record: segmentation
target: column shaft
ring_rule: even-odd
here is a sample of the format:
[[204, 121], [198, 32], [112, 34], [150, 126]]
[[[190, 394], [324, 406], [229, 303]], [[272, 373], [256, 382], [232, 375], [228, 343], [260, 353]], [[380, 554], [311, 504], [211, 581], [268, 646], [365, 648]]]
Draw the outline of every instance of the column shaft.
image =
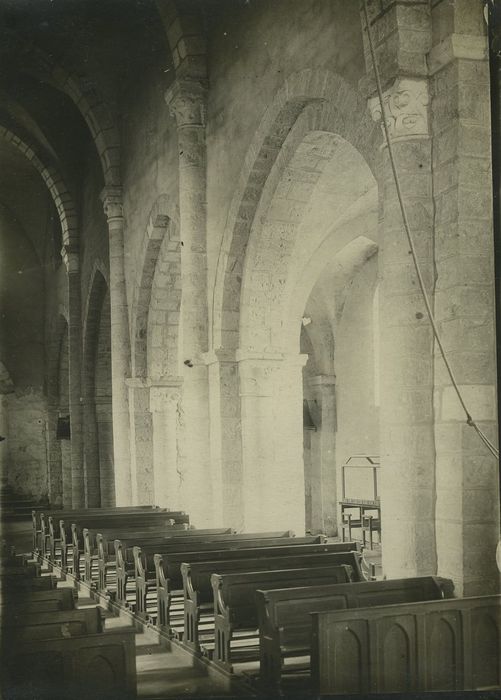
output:
[[198, 526], [209, 525], [222, 517], [214, 511], [212, 501], [212, 488], [209, 465], [209, 432], [208, 375], [202, 356], [208, 346], [207, 265], [206, 240], [206, 165], [205, 120], [206, 86], [200, 81], [186, 79], [175, 82], [166, 95], [166, 100], [177, 122], [179, 158], [179, 194], [182, 288], [181, 313], [183, 377], [183, 392], [181, 414], [181, 433], [179, 463], [181, 475], [181, 496], [184, 508], [189, 512], [193, 523]]
[[132, 495], [130, 465], [130, 434], [127, 379], [130, 375], [130, 341], [124, 268], [124, 247], [122, 201], [120, 188], [108, 188], [103, 189], [102, 197], [109, 230], [110, 288], [112, 368], [112, 398], [114, 465], [116, 498], [117, 505], [126, 505], [132, 503]]

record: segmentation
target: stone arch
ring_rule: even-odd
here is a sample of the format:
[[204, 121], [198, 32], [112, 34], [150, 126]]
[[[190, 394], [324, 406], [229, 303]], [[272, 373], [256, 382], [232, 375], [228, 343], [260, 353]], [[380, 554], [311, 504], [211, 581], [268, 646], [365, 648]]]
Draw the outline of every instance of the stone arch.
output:
[[58, 63], [48, 54], [32, 43], [28, 44], [19, 36], [11, 31], [8, 36], [13, 48], [17, 48], [22, 53], [23, 59], [27, 60], [26, 71], [40, 80], [49, 84], [67, 95], [73, 102], [86, 122], [93, 139], [101, 164], [105, 186], [120, 187], [121, 182], [120, 173], [120, 142], [118, 129], [115, 120], [107, 103], [92, 83], [86, 78]]
[[[112, 441], [111, 390], [110, 341], [111, 331], [108, 284], [99, 270], [95, 265], [87, 299], [84, 332], [83, 375], [82, 383], [84, 407], [84, 474], [86, 501], [88, 507], [114, 504], [114, 473]], [[108, 364], [99, 362], [100, 358], [104, 360], [108, 357]]]
[[159, 14], [164, 25], [174, 67], [178, 76], [189, 74], [192, 78], [207, 78], [206, 50], [206, 42], [200, 10], [196, 9], [192, 3], [179, 3], [174, 0], [160, 0], [156, 3]]
[[[212, 347], [238, 348], [238, 328], [243, 264], [252, 226], [256, 216], [263, 189], [279, 157], [283, 159], [286, 153], [290, 154], [306, 134], [315, 130], [326, 130], [340, 135], [355, 146], [365, 158], [370, 167], [374, 168], [374, 156], [379, 135], [367, 112], [364, 100], [343, 78], [327, 70], [312, 70], [308, 69], [291, 75], [285, 83], [264, 115], [244, 161], [239, 182], [232, 200], [218, 258], [211, 308]], [[337, 106], [342, 104], [342, 112]]]
[[[149, 343], [159, 341], [158, 335], [162, 333], [162, 328], [168, 329], [174, 326], [176, 340], [180, 297], [180, 245], [178, 228], [168, 214], [168, 197], [162, 194], [156, 201], [150, 213], [141, 248], [140, 258], [142, 262], [140, 269], [140, 277], [137, 283], [133, 308], [132, 332], [133, 346], [132, 361], [133, 377], [147, 379], [152, 353]], [[172, 352], [172, 343], [167, 343], [168, 355]], [[158, 347], [165, 348], [166, 344], [162, 343]], [[171, 336], [167, 334], [167, 342]], [[177, 362], [177, 350], [175, 356]]]
[[165, 422], [159, 419], [159, 406], [155, 398], [159, 385], [164, 386], [176, 373], [178, 358], [179, 326], [179, 313], [181, 293], [180, 241], [178, 228], [167, 212], [172, 209], [167, 195], [160, 195], [152, 208], [141, 246], [139, 276], [135, 287], [132, 320], [132, 378], [129, 382], [129, 410], [131, 437], [131, 467], [133, 500], [137, 501], [140, 492], [142, 503], [172, 504], [172, 495], [159, 488], [166, 468], [164, 443], [165, 437]]
[[[289, 148], [284, 149], [277, 159], [266, 184], [251, 232], [244, 265], [241, 298], [240, 331], [240, 347], [247, 349], [274, 352], [291, 351], [288, 343], [284, 342], [285, 334], [284, 304], [291, 306], [295, 287], [299, 284], [305, 268], [302, 261], [311, 261], [320, 245], [325, 249], [327, 240], [330, 258], [354, 237], [353, 227], [345, 224], [352, 210], [371, 208], [373, 235], [377, 235], [377, 191], [376, 182], [366, 161], [350, 143], [331, 131], [315, 129], [307, 132], [292, 152]], [[324, 229], [329, 204], [334, 219], [328, 231]], [[310, 236], [305, 229], [305, 224], [313, 230]], [[312, 214], [311, 209], [318, 210], [318, 215]]]
[[63, 241], [63, 245], [73, 247], [78, 245], [78, 217], [73, 197], [63, 178], [55, 164], [50, 162], [50, 157], [40, 152], [36, 145], [30, 143], [26, 136], [22, 137], [0, 123], [0, 137], [15, 147], [26, 157], [41, 176], [51, 195], [60, 219]]
[[[356, 93], [351, 93], [352, 101], [344, 100], [342, 115], [333, 99], [304, 106], [281, 143], [246, 222], [246, 239], [238, 255], [246, 254], [244, 259], [233, 256], [231, 291], [233, 311], [227, 314], [221, 338], [230, 350], [237, 348], [241, 405], [243, 496], [246, 527], [255, 527], [265, 519], [266, 527], [275, 527], [281, 522], [298, 531], [304, 531], [305, 465], [303, 455], [303, 370], [308, 355], [300, 355], [300, 329], [306, 301], [320, 275], [322, 265], [337, 265], [344, 255], [347, 269], [353, 274], [357, 267], [351, 258], [360, 257], [360, 266], [377, 250], [378, 210], [377, 182], [374, 176], [374, 158], [378, 150], [361, 125], [365, 117], [356, 119]], [[317, 527], [336, 535], [335, 432], [334, 426], [325, 441], [326, 462], [320, 461], [316, 471], [322, 475], [329, 473], [327, 520]], [[333, 374], [314, 376], [316, 393], [329, 408], [327, 415], [329, 424], [335, 425], [335, 378]], [[265, 504], [267, 495], [279, 491], [282, 495], [280, 508]], [[343, 81], [335, 79], [334, 84], [339, 92]], [[258, 447], [267, 433], [266, 448]], [[355, 239], [363, 242], [359, 251]]]

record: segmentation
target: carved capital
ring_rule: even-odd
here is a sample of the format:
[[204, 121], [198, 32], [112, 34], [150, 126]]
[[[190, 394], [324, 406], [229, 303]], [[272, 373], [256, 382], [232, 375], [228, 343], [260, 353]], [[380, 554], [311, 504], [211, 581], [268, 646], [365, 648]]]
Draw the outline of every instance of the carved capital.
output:
[[119, 219], [123, 218], [123, 213], [122, 190], [120, 187], [105, 187], [101, 193], [101, 200], [103, 204], [104, 213], [109, 221], [113, 219]]
[[64, 244], [61, 250], [61, 256], [66, 267], [68, 274], [73, 274], [78, 273], [80, 268], [79, 259], [79, 254], [78, 247], [74, 245], [68, 244]]
[[[428, 111], [429, 97], [427, 81], [407, 78], [398, 78], [390, 89], [383, 93], [383, 98], [385, 117], [390, 136], [393, 140], [404, 140], [409, 138], [424, 137], [429, 136]], [[378, 122], [382, 122], [381, 104], [378, 96], [369, 99], [368, 104], [373, 120]], [[384, 128], [382, 123], [381, 125], [384, 133]]]
[[150, 389], [150, 412], [155, 413], [166, 413], [170, 410], [176, 410], [181, 400], [181, 392], [179, 387], [153, 386]]
[[189, 126], [197, 126], [204, 127], [206, 123], [206, 115], [207, 85], [202, 81], [184, 79], [186, 80], [176, 80], [167, 91], [165, 95], [165, 99], [170, 111], [171, 115], [176, 119], [178, 127]]

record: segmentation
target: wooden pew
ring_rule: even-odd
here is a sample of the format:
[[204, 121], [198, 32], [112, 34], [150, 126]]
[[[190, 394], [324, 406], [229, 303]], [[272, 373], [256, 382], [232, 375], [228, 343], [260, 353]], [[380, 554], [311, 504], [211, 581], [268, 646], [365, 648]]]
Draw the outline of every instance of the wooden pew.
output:
[[[131, 586], [131, 590], [135, 591], [137, 579], [141, 584], [147, 581], [149, 586], [155, 585], [156, 579], [154, 579], [156, 568], [154, 558], [157, 553], [182, 553], [195, 551], [248, 549], [258, 547], [295, 546], [309, 544], [324, 544], [327, 536], [319, 535], [296, 538], [291, 531], [287, 531], [279, 533], [255, 533], [251, 539], [249, 533], [226, 536], [210, 536], [197, 537], [195, 529], [194, 536], [187, 541], [181, 541], [164, 538], [155, 538], [142, 542], [139, 548], [135, 553], [134, 546], [123, 546], [122, 540], [118, 539], [114, 542], [117, 577], [117, 599], [121, 604], [125, 604], [124, 593], [128, 582]], [[137, 552], [141, 552], [140, 562]], [[140, 603], [139, 608], [143, 610]], [[182, 580], [179, 572], [179, 579]]]
[[[248, 534], [204, 536], [200, 539], [195, 535], [186, 542], [171, 542], [166, 540], [160, 541], [156, 538], [141, 542], [141, 560], [140, 564], [134, 554], [134, 547], [126, 546], [118, 539], [114, 541], [116, 576], [116, 600], [121, 605], [130, 604], [139, 608], [141, 615], [145, 608], [140, 601], [145, 600], [152, 587], [156, 587], [156, 567], [154, 559], [155, 554], [162, 552], [185, 552], [212, 549], [236, 549], [257, 546], [276, 546], [293, 543], [294, 545], [325, 541], [326, 537], [322, 535], [317, 535], [304, 538], [295, 538], [291, 530], [274, 533], [254, 533], [254, 539], [250, 538]], [[139, 583], [140, 592], [136, 595], [136, 583]], [[180, 571], [178, 580], [182, 581]], [[131, 595], [126, 595], [129, 590]]]
[[313, 632], [311, 652], [312, 677], [315, 691], [322, 694], [374, 693], [478, 690], [499, 689], [501, 685], [501, 595], [486, 596], [371, 607], [313, 614]]
[[[233, 672], [233, 663], [257, 660], [259, 656], [258, 615], [255, 597], [257, 590], [263, 588], [290, 588], [300, 586], [315, 586], [348, 583], [352, 580], [353, 572], [350, 565], [335, 565], [326, 567], [314, 567], [245, 572], [224, 574], [212, 574], [211, 581], [213, 592], [214, 632], [214, 652], [211, 659], [227, 671]], [[209, 648], [206, 640], [204, 644], [205, 651]]]
[[299, 676], [306, 674], [309, 682], [309, 662], [311, 638], [311, 613], [315, 611], [334, 610], [386, 604], [438, 599], [453, 596], [453, 586], [450, 580], [429, 576], [424, 577], [355, 583], [348, 585], [320, 585], [292, 588], [278, 588], [274, 590], [260, 590], [255, 593], [260, 635], [260, 686], [265, 691], [276, 695], [281, 692], [284, 679], [293, 676], [297, 680]]
[[7, 614], [6, 610], [13, 611], [19, 611], [31, 614], [32, 613], [47, 611], [70, 610], [75, 608], [73, 590], [69, 588], [56, 588], [52, 590], [29, 592], [27, 596], [27, 591], [12, 591], [8, 593], [8, 596], [4, 596], [1, 604], [2, 617]]
[[[128, 585], [131, 593], [135, 590], [135, 603], [138, 614], [145, 616], [147, 609], [147, 597], [153, 595], [156, 599], [158, 586], [156, 555], [169, 555], [169, 560], [173, 561], [172, 557], [178, 554], [186, 560], [189, 551], [191, 559], [198, 557], [197, 561], [207, 558], [211, 559], [220, 557], [224, 557], [224, 551], [241, 551], [245, 553], [236, 556], [246, 557], [250, 554], [270, 549], [285, 548], [287, 552], [292, 547], [296, 552], [296, 547], [305, 546], [314, 546], [325, 547], [325, 535], [317, 535], [300, 538], [278, 538], [270, 537], [251, 539], [233, 536], [223, 541], [217, 539], [213, 541], [191, 541], [180, 546], [175, 542], [167, 542], [161, 547], [157, 544], [151, 545], [147, 544], [132, 550], [134, 568], [128, 566], [128, 559], [123, 559], [123, 550], [116, 560], [121, 562], [117, 567], [117, 586], [119, 590], [118, 599], [122, 601]], [[182, 594], [182, 578], [178, 562], [175, 568], [175, 573], [170, 576], [172, 584], [172, 575], [176, 575], [179, 585], [173, 589], [178, 591], [178, 596]], [[157, 598], [155, 607], [158, 611], [159, 606]], [[130, 556], [127, 550], [126, 557]]]
[[194, 652], [201, 653], [200, 634], [201, 624], [213, 626], [214, 603], [211, 576], [215, 574], [267, 571], [286, 569], [303, 569], [309, 567], [320, 567], [346, 565], [352, 567], [351, 577], [353, 581], [360, 581], [362, 576], [359, 564], [359, 554], [355, 551], [348, 551], [341, 549], [348, 543], [336, 543], [323, 546], [331, 549], [308, 553], [303, 547], [297, 547], [298, 552], [276, 553], [275, 549], [253, 550], [258, 553], [254, 556], [240, 557], [231, 556], [241, 552], [227, 552], [227, 557], [211, 560], [207, 558], [194, 563], [192, 555], [185, 555], [184, 559], [190, 562], [185, 562], [180, 566], [183, 579], [184, 609], [183, 643]]
[[[207, 560], [221, 559], [229, 556], [223, 551], [212, 550], [203, 552], [185, 553], [179, 555], [155, 553], [154, 557], [155, 573], [155, 582], [157, 597], [157, 625], [160, 630], [171, 636], [182, 636], [184, 625], [184, 598], [183, 579], [180, 565], [188, 559], [192, 562], [197, 562]], [[304, 538], [294, 538], [296, 544], [273, 548], [273, 553], [264, 545], [265, 549], [260, 548], [244, 549], [241, 554], [231, 555], [233, 557], [248, 558], [260, 556], [272, 556], [312, 552], [338, 551], [345, 546], [349, 550], [358, 548], [355, 543], [335, 543], [335, 546], [322, 543], [305, 546], [301, 542]], [[263, 555], [263, 551], [269, 553]]]
[[[108, 584], [116, 588], [116, 566], [114, 540], [119, 538], [123, 546], [130, 547], [146, 542], [150, 543], [156, 541], [160, 544], [173, 537], [180, 538], [186, 538], [190, 540], [216, 538], [226, 539], [235, 534], [231, 528], [192, 529], [182, 530], [168, 528], [161, 532], [153, 528], [137, 531], [132, 531], [114, 528], [110, 529], [103, 529], [99, 532], [88, 530], [88, 534], [83, 530], [84, 544], [84, 556], [86, 563], [86, 579], [88, 566], [92, 571], [89, 583], [96, 586], [98, 591], [105, 593]], [[93, 550], [93, 554], [89, 553]]]
[[47, 591], [56, 588], [57, 584], [57, 578], [53, 576], [47, 575], [30, 578], [22, 575], [16, 576], [0, 576], [0, 589], [5, 593], [12, 591], [16, 592], [27, 591]]
[[[76, 519], [72, 517], [71, 522], [60, 520], [59, 525], [59, 530], [61, 553], [61, 565], [63, 572], [70, 572], [76, 579], [80, 579], [80, 556], [83, 552], [83, 544], [82, 533], [84, 528], [89, 527], [96, 529], [134, 529], [138, 530], [149, 529], [153, 531], [157, 529], [164, 530], [176, 525], [184, 527], [189, 522], [189, 518], [183, 511], [174, 511], [156, 510], [149, 512], [135, 513], [86, 516], [81, 516]], [[56, 532], [53, 525], [53, 521], [50, 520], [51, 526], [51, 547], [55, 547], [57, 540], [55, 536]]]
[[[83, 550], [79, 555], [79, 562], [80, 578], [90, 585], [97, 584], [99, 577], [99, 559], [98, 534], [102, 542], [102, 537], [120, 538], [121, 542], [125, 540], [134, 544], [146, 541], [157, 541], [161, 543], [174, 537], [203, 538], [203, 534], [195, 534], [204, 531], [180, 529], [174, 525], [170, 524], [160, 530], [156, 525], [140, 530], [133, 530], [114, 527], [107, 529], [102, 528], [100, 534], [94, 529], [82, 528], [82, 538]], [[232, 534], [233, 530], [221, 528], [207, 531], [207, 536], [214, 532], [218, 537], [221, 533]], [[105, 550], [101, 549], [101, 553], [103, 556]]]
[[45, 555], [46, 544], [49, 534], [49, 517], [54, 517], [56, 522], [72, 515], [77, 516], [84, 513], [91, 515], [95, 514], [136, 512], [158, 510], [157, 506], [132, 506], [101, 508], [53, 510], [55, 511], [43, 510], [32, 510], [33, 546], [33, 553], [39, 553], [43, 558]]
[[10, 645], [31, 640], [40, 640], [61, 637], [65, 638], [85, 634], [96, 634], [103, 631], [103, 622], [101, 610], [97, 606], [89, 608], [54, 611], [47, 611], [28, 614], [16, 611], [12, 615], [7, 612], [2, 622], [2, 628]]
[[11, 652], [3, 650], [3, 683], [18, 694], [14, 697], [42, 700], [67, 700], [72, 697], [87, 700], [134, 700], [136, 694], [135, 629], [131, 627], [72, 637], [25, 641], [14, 645]]
[[[155, 554], [177, 551], [184, 553], [195, 551], [228, 550], [246, 549], [258, 547], [275, 547], [287, 545], [298, 546], [304, 544], [323, 544], [326, 539], [324, 535], [318, 535], [301, 538], [290, 537], [262, 537], [256, 532], [256, 538], [252, 539], [247, 535], [234, 535], [224, 538], [217, 536], [197, 539], [193, 538], [188, 542], [181, 544], [175, 541], [165, 541], [163, 545], [158, 544], [146, 543], [132, 549], [134, 568], [133, 576], [135, 583], [135, 611], [140, 617], [145, 618], [149, 614], [156, 614], [158, 608]], [[147, 604], [150, 599], [152, 604]]]

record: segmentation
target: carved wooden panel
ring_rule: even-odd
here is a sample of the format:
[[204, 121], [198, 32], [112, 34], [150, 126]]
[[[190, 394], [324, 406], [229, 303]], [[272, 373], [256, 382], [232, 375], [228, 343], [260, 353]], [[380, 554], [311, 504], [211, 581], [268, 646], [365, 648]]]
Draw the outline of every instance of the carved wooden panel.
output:
[[333, 694], [360, 692], [407, 692], [445, 690], [475, 690], [501, 688], [501, 596], [480, 597], [442, 600], [320, 613], [313, 614], [312, 675], [318, 692]]

